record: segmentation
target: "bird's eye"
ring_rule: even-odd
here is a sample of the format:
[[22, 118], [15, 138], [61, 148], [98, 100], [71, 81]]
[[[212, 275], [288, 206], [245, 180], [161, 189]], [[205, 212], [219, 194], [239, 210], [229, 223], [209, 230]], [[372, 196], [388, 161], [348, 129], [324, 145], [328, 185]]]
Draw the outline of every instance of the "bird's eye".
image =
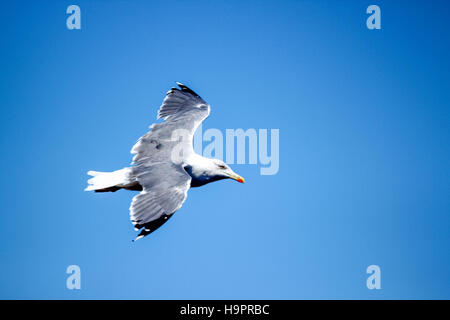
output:
[[217, 166], [221, 169], [226, 169], [226, 166], [221, 164]]

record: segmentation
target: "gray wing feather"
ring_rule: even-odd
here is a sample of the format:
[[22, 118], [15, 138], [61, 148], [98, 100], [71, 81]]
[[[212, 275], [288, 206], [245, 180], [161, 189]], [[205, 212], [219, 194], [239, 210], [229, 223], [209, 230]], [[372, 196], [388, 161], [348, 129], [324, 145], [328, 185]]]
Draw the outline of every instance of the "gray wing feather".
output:
[[150, 166], [144, 166], [134, 167], [134, 173], [136, 178], [143, 187], [143, 191], [133, 198], [130, 208], [130, 218], [136, 229], [143, 229], [137, 238], [139, 238], [149, 234], [154, 231], [167, 220], [176, 211], [181, 207], [187, 196], [187, 192], [190, 186], [191, 177], [179, 166], [174, 165], [170, 163], [160, 163]]
[[133, 161], [132, 174], [135, 180], [143, 187], [143, 191], [133, 198], [130, 208], [130, 217], [137, 230], [142, 229], [137, 239], [141, 238], [151, 233], [168, 220], [176, 210], [180, 208], [187, 196], [187, 192], [190, 186], [191, 178], [182, 167], [182, 163], [173, 163], [171, 157], [172, 149], [181, 142], [172, 140], [172, 132], [181, 129], [189, 131], [189, 137], [184, 141], [185, 149], [193, 152], [192, 141], [194, 132], [202, 121], [209, 116], [210, 109], [209, 105], [193, 91], [185, 86], [178, 83], [180, 89], [172, 88], [167, 94], [158, 112], [158, 118], [162, 118], [164, 122], [151, 125], [151, 131], [138, 140], [131, 152], [135, 154]]
[[175, 130], [186, 130], [190, 135], [183, 141], [185, 144], [184, 149], [193, 152], [192, 142], [195, 131], [202, 121], [207, 118], [210, 112], [210, 106], [200, 97], [193, 91], [182, 84], [178, 83], [181, 89], [173, 88], [169, 90], [158, 112], [158, 118], [163, 118], [165, 122], [154, 124], [150, 127], [151, 131], [139, 139], [130, 152], [135, 155], [133, 159], [133, 164], [138, 164], [142, 161], [168, 161], [172, 150], [174, 146], [181, 142], [173, 139], [172, 135]]

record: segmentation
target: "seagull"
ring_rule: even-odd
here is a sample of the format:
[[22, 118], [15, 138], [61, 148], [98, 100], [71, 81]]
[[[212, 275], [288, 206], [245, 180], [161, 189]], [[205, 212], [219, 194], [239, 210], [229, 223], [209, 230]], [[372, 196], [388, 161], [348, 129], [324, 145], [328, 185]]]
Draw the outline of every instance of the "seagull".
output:
[[148, 133], [141, 137], [133, 147], [130, 153], [135, 154], [130, 167], [110, 172], [89, 171], [88, 175], [93, 176], [88, 181], [88, 185], [85, 191], [106, 192], [114, 192], [121, 189], [141, 192], [132, 199], [130, 207], [130, 218], [136, 231], [140, 231], [134, 242], [152, 233], [168, 220], [183, 204], [187, 197], [187, 193], [190, 187], [199, 187], [212, 182], [224, 179], [232, 179], [244, 184], [244, 178], [237, 174], [226, 164], [221, 160], [207, 158], [195, 153], [193, 147], [193, 137], [197, 127], [210, 115], [210, 105], [191, 89], [177, 81], [178, 88], [171, 88], [167, 93], [158, 111], [157, 118], [164, 120], [159, 123], [152, 124]]

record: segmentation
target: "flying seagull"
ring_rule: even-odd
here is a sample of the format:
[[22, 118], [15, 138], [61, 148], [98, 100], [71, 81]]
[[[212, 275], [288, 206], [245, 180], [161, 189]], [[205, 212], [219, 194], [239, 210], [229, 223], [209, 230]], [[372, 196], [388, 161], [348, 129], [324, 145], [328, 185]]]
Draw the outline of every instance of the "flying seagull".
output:
[[134, 242], [148, 235], [157, 229], [169, 219], [182, 205], [186, 199], [189, 188], [201, 186], [211, 182], [229, 178], [244, 184], [244, 179], [233, 171], [229, 166], [220, 160], [207, 158], [195, 153], [193, 149], [193, 135], [200, 124], [209, 116], [210, 106], [197, 94], [186, 86], [177, 82], [178, 88], [173, 88], [168, 91], [158, 112], [157, 119], [163, 118], [163, 122], [150, 125], [150, 131], [139, 139], [130, 152], [135, 155], [132, 162], [132, 166], [111, 172], [88, 171], [88, 175], [93, 176], [88, 182], [88, 187], [84, 190], [99, 192], [114, 192], [120, 189], [140, 191], [132, 200], [130, 208], [130, 218], [136, 230], [140, 232]]

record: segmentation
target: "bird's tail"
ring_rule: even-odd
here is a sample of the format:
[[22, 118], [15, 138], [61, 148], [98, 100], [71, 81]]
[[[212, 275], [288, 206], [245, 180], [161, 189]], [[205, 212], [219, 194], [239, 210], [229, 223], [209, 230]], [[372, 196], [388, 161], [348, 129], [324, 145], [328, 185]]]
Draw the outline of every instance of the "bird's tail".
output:
[[89, 171], [87, 174], [93, 177], [88, 180], [88, 185], [84, 191], [108, 192], [109, 191], [114, 192], [129, 185], [131, 181], [130, 180], [130, 168], [126, 168], [118, 170], [111, 172], [105, 172]]

